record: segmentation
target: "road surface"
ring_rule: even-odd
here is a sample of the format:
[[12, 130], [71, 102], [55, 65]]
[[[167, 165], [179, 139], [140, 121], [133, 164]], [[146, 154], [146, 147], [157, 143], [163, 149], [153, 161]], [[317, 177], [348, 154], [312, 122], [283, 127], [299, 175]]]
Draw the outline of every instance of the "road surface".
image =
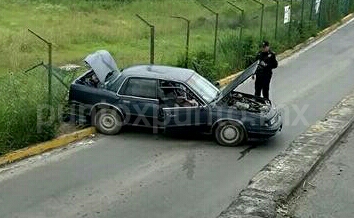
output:
[[[311, 124], [320, 119], [347, 94], [354, 88], [354, 75], [353, 71], [354, 57], [354, 21], [320, 43], [288, 60], [281, 63], [275, 72], [271, 87], [271, 97], [275, 103], [283, 107], [286, 113], [284, 131], [275, 138], [263, 143], [254, 142], [238, 148], [219, 147], [214, 141], [204, 137], [185, 137], [181, 139], [139, 131], [138, 133], [127, 131], [119, 135], [110, 137], [105, 136], [73, 147], [63, 151], [37, 157], [2, 170], [0, 174], [0, 218], [23, 217], [27, 218], [56, 217], [75, 217], [154, 218], [190, 218], [215, 217], [228, 206], [242, 188], [246, 186], [250, 178], [281, 151], [286, 148], [291, 141]], [[253, 92], [253, 82], [248, 80], [239, 90]]]
[[296, 195], [291, 202], [290, 210], [290, 214], [294, 217], [309, 218], [313, 217], [322, 218], [343, 218], [354, 217], [354, 211], [353, 207], [354, 201], [353, 197], [354, 193], [354, 164], [353, 160], [354, 152], [354, 130], [352, 127], [347, 136], [342, 138], [340, 142], [337, 143], [337, 147], [333, 154], [326, 158], [321, 166], [315, 171], [311, 177], [305, 184], [304, 188], [298, 191], [299, 195]]

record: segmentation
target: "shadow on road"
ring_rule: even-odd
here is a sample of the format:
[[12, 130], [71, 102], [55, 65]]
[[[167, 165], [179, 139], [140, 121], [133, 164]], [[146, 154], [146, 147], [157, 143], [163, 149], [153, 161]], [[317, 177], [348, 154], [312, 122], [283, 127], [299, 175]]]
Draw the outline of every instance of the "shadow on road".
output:
[[[214, 141], [214, 137], [212, 135], [208, 135], [196, 132], [178, 131], [178, 130], [171, 132], [164, 133], [163, 131], [156, 132], [152, 129], [150, 128], [138, 127], [134, 127], [128, 126], [124, 128], [120, 134], [129, 134], [134, 135], [136, 134], [149, 136], [155, 136], [162, 139], [181, 140], [186, 140], [207, 141]], [[251, 138], [253, 139], [249, 139], [249, 140], [246, 144], [251, 146], [256, 145], [260, 145], [267, 141], [266, 139], [261, 139]]]
[[[153, 130], [148, 128], [136, 127], [125, 127], [121, 134], [128, 136], [134, 137], [138, 135], [141, 136], [149, 138], [153, 137], [157, 140], [160, 140], [168, 142], [169, 141], [175, 141], [186, 142], [195, 141], [194, 145], [199, 146], [210, 146], [215, 148], [219, 146], [215, 141], [212, 135], [207, 135], [194, 132], [178, 131], [171, 132], [167, 133], [164, 133], [161, 131], [157, 133]], [[249, 154], [252, 150], [259, 149], [263, 149], [267, 146], [270, 146], [270, 150], [273, 143], [266, 139], [255, 139], [253, 138], [248, 140], [245, 144], [241, 146], [235, 147], [235, 149], [240, 150], [238, 160], [240, 160]], [[221, 146], [219, 148], [227, 148]]]

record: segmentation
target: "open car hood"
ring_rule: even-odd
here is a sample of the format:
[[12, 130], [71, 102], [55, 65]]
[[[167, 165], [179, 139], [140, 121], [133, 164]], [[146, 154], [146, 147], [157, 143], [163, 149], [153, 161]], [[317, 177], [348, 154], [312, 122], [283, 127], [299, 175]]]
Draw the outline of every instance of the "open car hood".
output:
[[256, 61], [246, 69], [238, 76], [231, 82], [225, 87], [222, 89], [219, 97], [219, 101], [229, 94], [230, 93], [250, 77], [255, 74], [259, 64], [259, 61]]
[[109, 73], [114, 72], [120, 72], [117, 66], [115, 61], [109, 52], [105, 50], [99, 50], [87, 56], [84, 60], [93, 70], [101, 83], [105, 83], [106, 78]]

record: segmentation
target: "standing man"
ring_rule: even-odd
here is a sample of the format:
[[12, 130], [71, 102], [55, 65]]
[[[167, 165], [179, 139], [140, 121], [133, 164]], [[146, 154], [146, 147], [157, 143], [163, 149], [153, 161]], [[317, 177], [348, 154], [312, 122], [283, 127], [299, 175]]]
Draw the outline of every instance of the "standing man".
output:
[[269, 42], [267, 41], [263, 41], [261, 45], [261, 51], [258, 53], [256, 58], [260, 61], [259, 66], [255, 74], [256, 74], [255, 89], [255, 94], [256, 96], [260, 96], [262, 91], [262, 93], [264, 98], [268, 99], [269, 101], [269, 90], [271, 78], [273, 73], [272, 70], [278, 67], [278, 63], [276, 59], [276, 55], [270, 49]]

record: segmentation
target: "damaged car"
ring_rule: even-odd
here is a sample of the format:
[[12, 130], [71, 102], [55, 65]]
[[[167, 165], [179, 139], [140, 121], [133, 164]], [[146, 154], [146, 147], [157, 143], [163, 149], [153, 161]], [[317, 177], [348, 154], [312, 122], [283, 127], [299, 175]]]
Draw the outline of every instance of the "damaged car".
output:
[[69, 92], [69, 102], [72, 106], [75, 117], [86, 121], [97, 128], [100, 133], [111, 135], [118, 134], [124, 126], [140, 126], [160, 129], [166, 132], [176, 130], [190, 131], [213, 135], [217, 143], [224, 146], [240, 146], [250, 138], [257, 137], [268, 138], [277, 134], [282, 128], [282, 120], [280, 111], [269, 100], [249, 94], [235, 91], [236, 88], [254, 74], [258, 66], [258, 61], [251, 65], [223, 89], [219, 89], [195, 71], [190, 69], [158, 65], [138, 65], [119, 70], [109, 51], [101, 50], [87, 56], [84, 61], [90, 69], [72, 82]]

